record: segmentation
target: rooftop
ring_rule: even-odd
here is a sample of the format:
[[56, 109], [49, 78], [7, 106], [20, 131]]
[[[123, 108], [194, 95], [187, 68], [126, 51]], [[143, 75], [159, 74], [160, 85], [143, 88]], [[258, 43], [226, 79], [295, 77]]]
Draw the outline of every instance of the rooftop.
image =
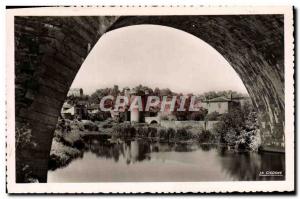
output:
[[230, 99], [222, 96], [220, 97], [215, 98], [208, 100], [203, 101], [205, 102], [228, 102], [233, 100]]
[[225, 102], [236, 101], [244, 99], [250, 99], [250, 97], [232, 97], [231, 99], [224, 96], [219, 96], [221, 97], [217, 97], [209, 100], [204, 100], [204, 102]]

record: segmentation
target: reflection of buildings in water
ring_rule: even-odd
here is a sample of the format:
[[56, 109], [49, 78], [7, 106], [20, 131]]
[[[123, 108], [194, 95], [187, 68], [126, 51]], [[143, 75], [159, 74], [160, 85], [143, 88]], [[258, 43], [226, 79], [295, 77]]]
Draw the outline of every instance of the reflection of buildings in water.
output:
[[139, 145], [137, 141], [132, 141], [130, 144], [131, 148], [130, 152], [131, 156], [131, 162], [134, 163], [138, 160], [139, 153], [140, 153]]
[[123, 145], [124, 151], [124, 157], [127, 164], [130, 164], [132, 159], [131, 148], [131, 142], [127, 143], [129, 142], [125, 142]]
[[150, 148], [150, 144], [145, 142], [139, 141], [131, 141], [131, 142], [123, 144], [125, 153], [124, 157], [126, 161], [127, 164], [134, 163], [139, 161], [148, 160], [150, 159], [150, 156], [148, 155], [151, 151]]
[[140, 161], [146, 160], [150, 160], [150, 156], [148, 154], [151, 152], [150, 147], [150, 143], [139, 141], [127, 141], [123, 143], [112, 143], [105, 141], [102, 140], [96, 137], [88, 137], [90, 138], [85, 138], [86, 146], [87, 144], [87, 149], [92, 152], [98, 157], [113, 158], [116, 162], [120, 161], [120, 157], [123, 157], [125, 161], [127, 164], [134, 163]]
[[174, 145], [173, 143], [157, 143], [159, 142], [155, 143], [151, 146], [154, 146], [152, 147], [151, 152], [168, 152], [173, 151]]
[[122, 145], [118, 144], [114, 144], [106, 142], [102, 142], [104, 141], [98, 138], [100, 137], [90, 137], [87, 139], [85, 139], [87, 146], [88, 144], [88, 149], [98, 157], [113, 158], [116, 162], [119, 161], [120, 155], [123, 155], [124, 157], [124, 151]]
[[266, 171], [285, 171], [284, 160], [285, 159], [283, 154], [277, 154], [265, 153], [261, 154], [255, 153], [236, 153], [220, 149], [219, 152], [222, 169], [230, 176], [237, 180], [243, 181], [260, 180], [284, 180], [284, 176], [258, 176], [261, 171], [267, 172]]
[[114, 144], [111, 148], [111, 150], [112, 156], [116, 163], [117, 162], [119, 161], [119, 158], [122, 153], [122, 146], [119, 144]]
[[[117, 162], [121, 161], [125, 161], [126, 164], [131, 164], [146, 160], [150, 160], [151, 156], [149, 154], [152, 152], [171, 152], [169, 151], [185, 152], [194, 151], [199, 147], [204, 151], [209, 151], [216, 146], [209, 145], [183, 144], [157, 143], [159, 142], [153, 143], [145, 141], [130, 141], [122, 143], [110, 143], [99, 138], [95, 137], [90, 137], [89, 139], [85, 139], [88, 149], [99, 157], [103, 157], [108, 159], [112, 159]], [[259, 176], [259, 171], [284, 171], [284, 163], [285, 159], [283, 154], [269, 153], [264, 153], [260, 154], [256, 153], [235, 153], [224, 148], [218, 147], [217, 150], [218, 159], [222, 168], [223, 172], [225, 172], [234, 179], [246, 181], [253, 180], [283, 180], [285, 177], [271, 176]]]

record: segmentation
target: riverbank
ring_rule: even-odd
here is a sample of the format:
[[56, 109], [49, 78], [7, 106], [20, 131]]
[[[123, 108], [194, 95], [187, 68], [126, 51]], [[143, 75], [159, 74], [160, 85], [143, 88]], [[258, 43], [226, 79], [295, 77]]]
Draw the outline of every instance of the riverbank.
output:
[[204, 129], [198, 129], [189, 127], [181, 128], [167, 128], [156, 125], [152, 125], [144, 123], [134, 123], [132, 124], [127, 122], [123, 123], [118, 123], [112, 120], [108, 120], [100, 122], [84, 121], [63, 120], [58, 122], [58, 124], [54, 134], [54, 137], [50, 154], [49, 169], [54, 170], [57, 168], [65, 166], [74, 159], [82, 155], [86, 147], [83, 137], [90, 134], [90, 132], [98, 132], [100, 136], [104, 134], [108, 136], [102, 140], [105, 141], [110, 141], [111, 143], [115, 143], [119, 140], [127, 140], [143, 139], [154, 142], [162, 142], [188, 144], [194, 142], [199, 142], [201, 141], [207, 143], [213, 141], [211, 133], [202, 130]]
[[[211, 144], [226, 145], [227, 150], [240, 151], [244, 152], [249, 151], [257, 151], [259, 142], [257, 142], [253, 139], [254, 131], [241, 134], [235, 142], [235, 145], [227, 145], [219, 142], [220, 138], [218, 135], [204, 129], [191, 126], [178, 127], [174, 128], [170, 127], [168, 128], [161, 126], [158, 124], [134, 123], [127, 122], [119, 123], [113, 120], [109, 119], [104, 121], [98, 121], [94, 122], [87, 120], [80, 121], [74, 120], [68, 120], [60, 121], [57, 126], [55, 132], [50, 155], [49, 165], [49, 169], [54, 170], [57, 168], [65, 166], [74, 159], [80, 157], [86, 149], [87, 147], [83, 137], [90, 135], [104, 135], [101, 140], [115, 144], [123, 141], [142, 140], [153, 142], [162, 143], [190, 144], [194, 143]], [[245, 145], [250, 146], [250, 148], [240, 147]]]
[[67, 121], [67, 123], [62, 123], [61, 120], [58, 124], [56, 129], [54, 133], [54, 136], [50, 153], [49, 162], [48, 166], [50, 170], [54, 170], [60, 167], [66, 166], [67, 165], [74, 159], [78, 157], [82, 156], [85, 145], [84, 141], [82, 138], [82, 130], [84, 130], [83, 126], [82, 128], [82, 123], [77, 121]]
[[54, 170], [60, 167], [63, 167], [67, 165], [74, 159], [82, 155], [83, 154], [82, 151], [79, 150], [73, 147], [67, 146], [60, 142], [55, 139], [54, 139], [52, 143], [52, 146], [50, 154], [49, 163], [49, 168], [50, 170]]

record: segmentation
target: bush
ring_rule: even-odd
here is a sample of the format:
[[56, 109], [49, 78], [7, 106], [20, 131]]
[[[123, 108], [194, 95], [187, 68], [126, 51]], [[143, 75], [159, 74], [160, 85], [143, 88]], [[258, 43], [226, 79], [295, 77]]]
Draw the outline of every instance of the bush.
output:
[[106, 128], [112, 128], [114, 126], [111, 124], [105, 124], [101, 127]]
[[49, 169], [54, 170], [59, 167], [65, 166], [66, 165], [73, 159], [83, 154], [82, 153], [82, 152], [77, 149], [67, 146], [59, 142], [55, 139], [53, 139], [50, 155], [49, 162]]
[[164, 128], [160, 128], [158, 131], [158, 135], [160, 139], [169, 139], [168, 135], [167, 134], [167, 130]]
[[84, 143], [82, 139], [80, 134], [79, 133], [75, 131], [71, 131], [71, 132], [64, 135], [63, 136], [61, 139], [61, 140], [65, 145], [81, 149], [84, 147]]
[[215, 142], [215, 137], [211, 132], [207, 130], [203, 130], [202, 132], [198, 134], [198, 141], [201, 143], [210, 143]]
[[157, 129], [158, 128], [152, 127], [148, 127], [148, 132], [149, 130], [148, 136], [151, 137], [157, 137], [158, 136]]
[[235, 148], [239, 150], [245, 150], [258, 151], [259, 148], [261, 144], [261, 140], [259, 128], [255, 130], [249, 131], [243, 130], [243, 132], [237, 137], [235, 145]]
[[192, 133], [185, 128], [179, 128], [176, 133], [175, 139], [176, 137], [176, 139], [185, 141], [191, 139], [192, 137]]
[[139, 137], [148, 137], [148, 133], [147, 128], [143, 127], [137, 127], [136, 131], [136, 135]]
[[113, 127], [113, 136], [125, 139], [129, 139], [135, 137], [136, 135], [136, 129], [129, 123], [120, 123]]
[[174, 139], [175, 137], [176, 132], [174, 128], [168, 128], [167, 131], [168, 139]]
[[261, 141], [260, 130], [258, 129], [256, 129], [250, 137], [249, 149], [252, 151], [258, 151], [261, 146]]
[[100, 112], [89, 114], [89, 118], [93, 121], [104, 121], [108, 119], [109, 118], [111, 118], [111, 116], [110, 112], [98, 111]]
[[257, 114], [254, 112], [250, 112], [246, 111], [242, 110], [236, 110], [226, 114], [223, 114], [220, 118], [220, 122], [217, 123], [214, 128], [214, 131], [218, 134], [220, 142], [233, 147], [238, 150], [246, 150], [257, 151], [260, 146], [261, 142], [257, 120]]
[[94, 122], [90, 121], [86, 120], [88, 121], [83, 121], [83, 126], [85, 130], [94, 131], [98, 131], [98, 127]]

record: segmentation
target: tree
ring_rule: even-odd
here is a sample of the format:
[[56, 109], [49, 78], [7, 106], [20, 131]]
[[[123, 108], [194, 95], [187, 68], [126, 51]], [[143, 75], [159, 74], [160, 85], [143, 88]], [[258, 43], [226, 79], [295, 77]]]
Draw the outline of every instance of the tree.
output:
[[157, 86], [154, 90], [154, 95], [156, 96], [160, 96], [160, 90]]
[[101, 100], [104, 96], [111, 95], [115, 94], [116, 91], [116, 87], [115, 89], [111, 88], [106, 88], [102, 89], [98, 89], [93, 93], [91, 94], [90, 99], [89, 98], [90, 103], [99, 104]]
[[161, 89], [160, 92], [160, 96], [171, 96], [173, 94], [171, 90], [168, 88], [164, 88], [166, 89]]
[[215, 125], [215, 129], [216, 133], [220, 136], [220, 142], [229, 145], [234, 145], [237, 137], [243, 128], [244, 124], [244, 120], [242, 116], [242, 112], [239, 110], [234, 110], [234, 111], [221, 115], [219, 119], [220, 121]]
[[220, 143], [223, 143], [227, 145], [232, 146], [240, 150], [257, 150], [260, 144], [260, 140], [259, 129], [257, 121], [257, 113], [253, 111], [253, 107], [250, 106], [252, 105], [242, 106], [242, 109], [237, 109], [225, 114], [220, 117], [220, 121], [215, 125], [214, 129], [219, 138]]

